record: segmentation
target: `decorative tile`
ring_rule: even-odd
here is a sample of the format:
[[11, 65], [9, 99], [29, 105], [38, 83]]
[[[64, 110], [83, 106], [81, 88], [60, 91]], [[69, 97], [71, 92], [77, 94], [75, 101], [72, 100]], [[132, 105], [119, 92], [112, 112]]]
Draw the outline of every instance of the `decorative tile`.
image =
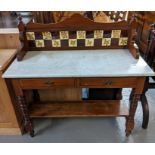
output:
[[77, 47], [77, 39], [69, 39], [69, 47]]
[[111, 38], [103, 38], [102, 41], [102, 46], [110, 46], [111, 44]]
[[43, 38], [45, 40], [51, 40], [52, 38], [51, 33], [49, 32], [42, 32]]
[[44, 47], [44, 40], [35, 40], [36, 47]]
[[94, 38], [96, 39], [103, 38], [103, 30], [94, 30]]
[[77, 31], [77, 39], [85, 39], [86, 37], [86, 31]]
[[68, 44], [69, 40], [68, 39], [66, 40], [60, 40], [61, 44], [61, 47], [69, 47], [69, 42]]
[[43, 40], [43, 37], [42, 32], [34, 32], [35, 34], [35, 40]]
[[127, 37], [123, 37], [119, 39], [119, 46], [126, 46], [128, 41], [128, 38]]
[[121, 32], [121, 30], [112, 30], [112, 34], [111, 37], [114, 38], [120, 38]]
[[77, 38], [76, 31], [69, 31], [69, 39], [76, 39]]
[[90, 46], [94, 46], [94, 39], [85, 39], [85, 46], [88, 46], [86, 47]]
[[35, 40], [35, 36], [34, 32], [26, 32], [27, 41], [28, 40]]
[[69, 39], [69, 35], [68, 31], [60, 31], [60, 39]]
[[51, 31], [52, 37], [52, 39], [60, 39], [60, 36], [59, 31]]
[[77, 39], [77, 46], [80, 47], [85, 47], [85, 39]]
[[86, 31], [86, 38], [94, 38], [94, 31]]
[[94, 39], [94, 46], [101, 47], [102, 45], [102, 38], [98, 39]]
[[45, 47], [52, 47], [52, 41], [50, 40], [44, 40], [44, 43]]
[[104, 30], [103, 37], [104, 38], [111, 38], [111, 35], [112, 31], [110, 30]]
[[111, 46], [118, 46], [119, 40], [118, 38], [111, 38]]
[[52, 40], [52, 46], [55, 47], [61, 47], [61, 43], [59, 39], [54, 39], [56, 40]]

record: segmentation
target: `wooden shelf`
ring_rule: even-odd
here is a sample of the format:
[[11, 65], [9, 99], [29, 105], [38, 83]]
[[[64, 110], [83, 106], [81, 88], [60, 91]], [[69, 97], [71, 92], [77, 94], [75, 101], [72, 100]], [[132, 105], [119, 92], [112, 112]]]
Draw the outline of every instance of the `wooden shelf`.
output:
[[97, 117], [108, 116], [106, 117], [121, 116], [128, 116], [128, 109], [124, 102], [119, 100], [106, 100], [102, 101], [88, 101], [70, 102], [47, 102], [37, 103], [33, 103], [30, 108], [30, 115], [32, 118], [39, 117], [86, 117], [88, 116]]

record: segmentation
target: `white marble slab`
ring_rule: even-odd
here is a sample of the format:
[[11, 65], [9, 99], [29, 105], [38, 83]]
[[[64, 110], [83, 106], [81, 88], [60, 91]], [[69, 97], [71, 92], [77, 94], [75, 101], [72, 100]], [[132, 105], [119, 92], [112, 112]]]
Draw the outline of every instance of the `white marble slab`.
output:
[[133, 58], [133, 57], [127, 49], [119, 49], [113, 50], [109, 49], [103, 50], [87, 50], [65, 51], [33, 51], [27, 53], [23, 60], [24, 61], [19, 62], [16, 60], [12, 63], [3, 76], [5, 78], [21, 78], [52, 77], [118, 77], [141, 76], [155, 76], [155, 74], [142, 58], [137, 59]]

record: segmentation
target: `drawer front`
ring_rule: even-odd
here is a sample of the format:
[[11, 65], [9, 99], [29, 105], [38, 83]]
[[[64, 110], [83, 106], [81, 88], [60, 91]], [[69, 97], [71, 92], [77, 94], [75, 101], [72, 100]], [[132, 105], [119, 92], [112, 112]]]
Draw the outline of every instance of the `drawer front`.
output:
[[80, 79], [79, 85], [80, 83], [80, 87], [99, 88], [116, 88], [135, 87], [137, 82], [137, 78], [82, 78], [84, 79]]
[[20, 84], [23, 89], [36, 89], [34, 88], [39, 89], [47, 88], [62, 87], [74, 87], [75, 83], [75, 80], [71, 78], [69, 79], [24, 79], [20, 80]]

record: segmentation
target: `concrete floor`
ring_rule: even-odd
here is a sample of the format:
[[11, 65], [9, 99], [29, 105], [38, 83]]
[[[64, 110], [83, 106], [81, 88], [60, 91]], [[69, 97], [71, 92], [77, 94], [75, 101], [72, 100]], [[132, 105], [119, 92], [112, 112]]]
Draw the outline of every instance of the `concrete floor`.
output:
[[[38, 119], [34, 120], [34, 123], [36, 135], [33, 139], [27, 134], [26, 134], [22, 136], [0, 136], [0, 142], [23, 143], [35, 143], [39, 142], [64, 143], [86, 143], [84, 142], [91, 143], [120, 143], [133, 142], [140, 143], [155, 142], [155, 90], [149, 90], [147, 93], [148, 103], [149, 101], [150, 115], [150, 120], [149, 125], [147, 130], [142, 129], [141, 127], [142, 119], [142, 113], [141, 104], [139, 103], [135, 118], [135, 127], [131, 136], [127, 138], [126, 139], [125, 132], [125, 124], [124, 126], [125, 121], [124, 118], [80, 118], [48, 119]], [[127, 89], [123, 89], [123, 98], [127, 98], [131, 90]]]

